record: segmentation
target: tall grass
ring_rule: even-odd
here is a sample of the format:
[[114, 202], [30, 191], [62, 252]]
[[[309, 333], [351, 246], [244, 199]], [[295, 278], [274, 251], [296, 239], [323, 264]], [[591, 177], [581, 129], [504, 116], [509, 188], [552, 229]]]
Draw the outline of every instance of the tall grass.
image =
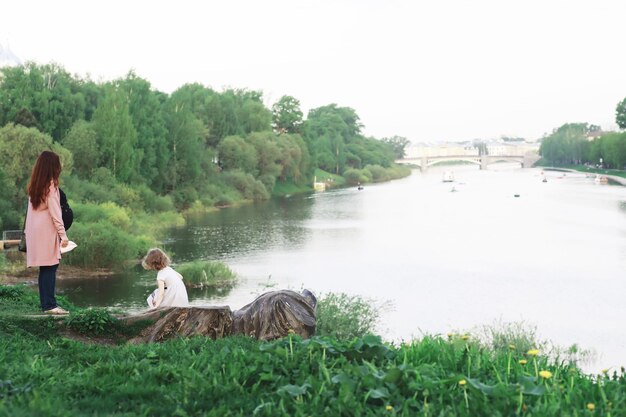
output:
[[176, 270], [183, 276], [184, 280], [192, 286], [200, 287], [209, 286], [225, 286], [234, 285], [236, 278], [236, 274], [224, 263], [217, 261], [194, 261], [177, 265]]
[[316, 334], [323, 336], [328, 336], [339, 339], [350, 339], [356, 337], [361, 337], [367, 334], [374, 333], [376, 325], [379, 319], [380, 313], [378, 308], [373, 301], [357, 295], [350, 295], [343, 293], [328, 293], [321, 296], [318, 302], [316, 312], [317, 319]]
[[[260, 342], [243, 336], [217, 340], [200, 337], [173, 340], [159, 344], [108, 346], [78, 342], [54, 335], [54, 326], [26, 325], [20, 317], [6, 315], [0, 323], [0, 416], [273, 416], [457, 416], [461, 417], [504, 416], [626, 416], [626, 376], [623, 369], [608, 371], [599, 375], [585, 375], [571, 362], [552, 359], [539, 349], [524, 351], [516, 346], [501, 347], [496, 344], [489, 348], [474, 335], [427, 336], [399, 346], [385, 343], [377, 336], [369, 335], [348, 340], [320, 337], [304, 340], [292, 335], [273, 342]], [[2, 294], [18, 303], [28, 292], [3, 290]]]

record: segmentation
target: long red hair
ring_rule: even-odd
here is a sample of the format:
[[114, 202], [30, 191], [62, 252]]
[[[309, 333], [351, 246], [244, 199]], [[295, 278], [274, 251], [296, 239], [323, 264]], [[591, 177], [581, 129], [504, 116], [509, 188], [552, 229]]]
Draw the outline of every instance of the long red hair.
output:
[[31, 176], [26, 191], [30, 198], [31, 204], [35, 210], [46, 201], [49, 192], [50, 182], [53, 182], [58, 188], [59, 178], [62, 168], [59, 156], [55, 153], [51, 151], [44, 151], [39, 156], [33, 168]]

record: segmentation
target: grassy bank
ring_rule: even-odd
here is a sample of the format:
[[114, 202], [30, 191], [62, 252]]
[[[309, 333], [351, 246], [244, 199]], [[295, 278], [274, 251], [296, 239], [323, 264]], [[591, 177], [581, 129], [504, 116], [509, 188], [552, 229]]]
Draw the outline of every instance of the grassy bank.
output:
[[7, 303], [18, 309], [28, 303], [28, 293], [2, 289], [0, 311], [0, 416], [276, 416], [592, 416], [620, 416], [626, 414], [626, 380], [623, 370], [595, 376], [584, 375], [575, 365], [548, 357], [521, 344], [486, 345], [467, 335], [430, 336], [399, 346], [385, 344], [375, 335], [342, 340], [318, 336], [308, 340], [289, 337], [273, 342], [258, 342], [249, 338], [235, 337], [216, 341], [201, 337], [174, 340], [160, 344], [107, 346], [83, 343], [61, 336], [62, 323], [38, 319], [29, 319], [5, 309]]
[[544, 164], [540, 161], [534, 166], [537, 167], [549, 169], [559, 169], [574, 170], [580, 172], [587, 173], [591, 173], [603, 175], [610, 175], [617, 176], [622, 178], [626, 178], [626, 170], [608, 169], [590, 167], [582, 165], [565, 165], [551, 166]]

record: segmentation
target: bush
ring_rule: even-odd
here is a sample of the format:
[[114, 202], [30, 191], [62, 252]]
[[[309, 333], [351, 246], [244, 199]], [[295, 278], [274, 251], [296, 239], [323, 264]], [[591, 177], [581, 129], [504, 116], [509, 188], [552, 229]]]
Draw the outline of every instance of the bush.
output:
[[374, 332], [377, 323], [380, 315], [378, 308], [374, 305], [372, 301], [356, 295], [351, 296], [344, 293], [329, 293], [322, 296], [318, 302], [317, 307], [317, 321], [316, 334], [322, 336], [327, 336], [334, 337], [338, 339], [350, 339], [363, 336]]
[[217, 261], [196, 261], [194, 262], [186, 263], [176, 266], [177, 270], [191, 286], [203, 287], [204, 286], [218, 286], [228, 284], [233, 284], [236, 278], [236, 274], [224, 263]]
[[68, 327], [79, 332], [80, 333], [88, 335], [98, 335], [114, 333], [118, 326], [117, 319], [112, 316], [106, 309], [91, 308], [77, 313], [73, 313], [65, 320]]
[[0, 299], [19, 300], [25, 293], [25, 286], [6, 286], [0, 285]]
[[262, 182], [255, 179], [252, 175], [239, 171], [225, 171], [223, 174], [224, 182], [231, 187], [233, 187], [244, 199], [253, 200], [263, 200], [268, 199], [270, 195]]
[[126, 260], [140, 258], [153, 244], [152, 239], [144, 236], [134, 236], [111, 223], [97, 222], [95, 223], [75, 223], [70, 232], [72, 240], [76, 241], [78, 245], [76, 249], [63, 256], [65, 264], [86, 267], [121, 267]]
[[377, 182], [389, 180], [390, 178], [388, 171], [386, 169], [379, 165], [367, 165], [364, 169], [370, 172], [372, 178], [374, 182]]
[[349, 169], [344, 172], [343, 176], [345, 177], [347, 184], [351, 185], [355, 185], [359, 183], [363, 184], [372, 181], [372, 174], [368, 170], [362, 169]]

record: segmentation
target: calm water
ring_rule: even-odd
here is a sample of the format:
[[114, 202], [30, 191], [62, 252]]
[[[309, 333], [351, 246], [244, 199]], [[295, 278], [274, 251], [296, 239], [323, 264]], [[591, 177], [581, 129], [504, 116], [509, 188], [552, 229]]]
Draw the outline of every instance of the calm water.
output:
[[[470, 166], [453, 166], [456, 183], [442, 183], [442, 170], [434, 168], [425, 174], [417, 172], [405, 179], [367, 187], [361, 191], [352, 188], [289, 198], [231, 209], [189, 220], [186, 227], [172, 231], [164, 245], [177, 263], [200, 259], [224, 261], [242, 277], [235, 288], [219, 292], [192, 290], [189, 297], [194, 305], [229, 305], [236, 310], [264, 291], [281, 288], [308, 288], [317, 293], [342, 292], [366, 296], [385, 306], [379, 331], [389, 339], [407, 339], [419, 335], [471, 330], [477, 326], [520, 321], [530, 328], [536, 327], [539, 337], [565, 347], [575, 344], [595, 351], [597, 359], [586, 367], [593, 371], [626, 364], [626, 302], [626, 187], [599, 185], [583, 175], [546, 172], [548, 183], [542, 183], [539, 169], [521, 169], [505, 164], [482, 171]], [[144, 309], [145, 298], [155, 285], [155, 275], [137, 269], [106, 279], [60, 281], [59, 286], [78, 305], [119, 306], [132, 310]]]

